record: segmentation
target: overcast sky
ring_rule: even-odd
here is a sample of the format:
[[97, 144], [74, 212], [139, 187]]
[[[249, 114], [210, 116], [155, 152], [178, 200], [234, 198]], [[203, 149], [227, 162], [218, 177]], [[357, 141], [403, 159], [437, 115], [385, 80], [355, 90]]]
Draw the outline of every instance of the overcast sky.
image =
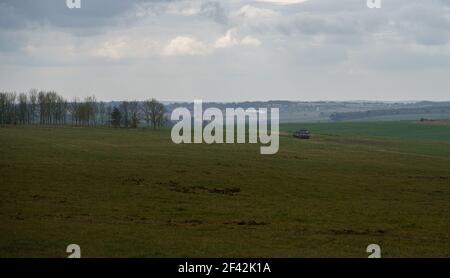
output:
[[31, 88], [56, 90], [68, 98], [95, 94], [101, 100], [145, 99], [153, 96], [161, 100], [188, 100], [199, 99], [219, 101], [272, 100], [450, 100], [450, 0], [382, 0], [382, 9], [368, 9], [365, 0], [238, 0], [222, 1], [200, 0], [181, 1], [107, 0], [81, 0], [82, 9], [67, 9], [66, 0], [0, 0], [0, 90], [27, 91]]

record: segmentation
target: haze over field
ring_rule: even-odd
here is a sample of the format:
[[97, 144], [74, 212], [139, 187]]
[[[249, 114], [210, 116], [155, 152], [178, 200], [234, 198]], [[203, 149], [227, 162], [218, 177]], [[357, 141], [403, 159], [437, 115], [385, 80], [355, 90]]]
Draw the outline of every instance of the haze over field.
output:
[[204, 0], [183, 1], [105, 0], [82, 0], [82, 9], [68, 9], [64, 0], [22, 0], [12, 1], [0, 0], [0, 82], [2, 90], [27, 91], [31, 88], [55, 90], [68, 98], [95, 94], [100, 100], [145, 99], [150, 96], [163, 100], [190, 100], [197, 99], [225, 101], [284, 99], [289, 100], [448, 100], [450, 53], [450, 0], [385, 0], [381, 9], [368, 9], [365, 0], [311, 0], [307, 1], [269, 0], [216, 1]]

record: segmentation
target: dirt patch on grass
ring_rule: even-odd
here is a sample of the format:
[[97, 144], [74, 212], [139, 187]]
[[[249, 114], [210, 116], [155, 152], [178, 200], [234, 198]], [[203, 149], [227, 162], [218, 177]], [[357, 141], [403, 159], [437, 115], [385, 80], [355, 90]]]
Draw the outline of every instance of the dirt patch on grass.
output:
[[145, 184], [145, 180], [144, 178], [136, 177], [127, 177], [123, 179], [122, 182], [123, 185], [141, 185]]
[[270, 224], [267, 222], [258, 222], [254, 220], [249, 220], [251, 221], [235, 221], [227, 222], [223, 223], [226, 225], [230, 225], [247, 226], [261, 226]]
[[421, 119], [421, 120], [417, 122], [417, 123], [425, 125], [431, 125], [446, 126], [450, 126], [450, 119], [439, 119], [435, 120], [431, 119]]
[[336, 235], [382, 235], [386, 233], [386, 231], [381, 229], [374, 230], [366, 229], [361, 230], [347, 229], [331, 229], [330, 232]]
[[233, 187], [217, 188], [219, 187], [210, 188], [203, 186], [186, 186], [182, 185], [175, 181], [171, 180], [167, 183], [163, 183], [159, 182], [158, 184], [166, 184], [169, 188], [171, 191], [188, 194], [192, 194], [207, 193], [224, 195], [233, 196], [241, 192], [241, 189], [237, 187]]
[[169, 219], [167, 222], [168, 225], [173, 226], [197, 226], [205, 223], [204, 221], [196, 219], [181, 220], [177, 220]]
[[429, 180], [427, 181], [434, 180], [447, 180], [450, 178], [446, 176], [407, 176], [408, 179]]
[[6, 163], [0, 163], [0, 169], [3, 168], [7, 168], [11, 167], [11, 165]]
[[211, 193], [217, 194], [230, 195], [232, 196], [240, 192], [241, 191], [240, 188], [234, 187], [230, 187], [232, 188], [218, 188], [208, 189], [208, 192]]
[[127, 215], [122, 218], [126, 221], [135, 222], [144, 222], [148, 220], [147, 217], [135, 215]]
[[46, 197], [42, 195], [34, 194], [30, 196], [32, 197], [31, 198], [35, 200], [39, 200], [46, 199]]

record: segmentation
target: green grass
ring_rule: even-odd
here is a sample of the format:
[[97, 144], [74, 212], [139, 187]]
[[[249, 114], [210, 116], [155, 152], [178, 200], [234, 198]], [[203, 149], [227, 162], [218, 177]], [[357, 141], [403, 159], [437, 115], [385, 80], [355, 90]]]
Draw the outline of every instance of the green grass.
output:
[[260, 156], [258, 145], [176, 145], [171, 142], [169, 129], [160, 131], [59, 127], [0, 127], [0, 222], [0, 257], [66, 257], [65, 248], [70, 243], [80, 244], [83, 257], [366, 257], [365, 247], [372, 243], [380, 244], [384, 257], [450, 257], [450, 151], [448, 126], [422, 126], [407, 122], [392, 123], [355, 123], [286, 125], [281, 128], [285, 131], [305, 126], [314, 132], [314, 139], [307, 141], [297, 140], [287, 136], [280, 137], [280, 151], [274, 156]]
[[379, 116], [375, 116], [358, 119], [352, 120], [355, 121], [360, 121], [364, 122], [373, 121], [417, 121], [421, 119], [421, 118], [430, 119], [438, 119], [436, 120], [445, 119], [449, 119], [450, 117], [450, 113], [424, 113], [422, 114], [401, 114], [397, 115]]
[[388, 121], [384, 122], [347, 122], [325, 123], [283, 124], [280, 129], [282, 130], [291, 132], [300, 128], [305, 128], [309, 129], [314, 133], [329, 135], [338, 135], [358, 137], [374, 137], [413, 140], [425, 140], [450, 141], [450, 126], [443, 126], [422, 124], [412, 121]]

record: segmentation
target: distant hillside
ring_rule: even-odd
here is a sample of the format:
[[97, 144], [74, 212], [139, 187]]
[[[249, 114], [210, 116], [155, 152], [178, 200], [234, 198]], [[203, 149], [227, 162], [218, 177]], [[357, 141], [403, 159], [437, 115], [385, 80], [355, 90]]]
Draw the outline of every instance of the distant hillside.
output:
[[[229, 103], [209, 102], [203, 103], [203, 110], [212, 107], [217, 107], [223, 111], [227, 108], [234, 108], [241, 107], [245, 109], [250, 108], [279, 108], [281, 122], [317, 122], [340, 121], [352, 120], [368, 118], [377, 116], [382, 117], [400, 115], [407, 115], [411, 116], [415, 119], [419, 119], [423, 115], [437, 114], [450, 117], [450, 102], [431, 102], [427, 101], [417, 102], [385, 102], [351, 101], [346, 102], [330, 101], [305, 102], [285, 101], [270, 101], [264, 102], [260, 101], [258, 102], [237, 102]], [[167, 103], [166, 108], [169, 113], [174, 109], [180, 107], [185, 107], [193, 111], [193, 103], [189, 102], [179, 102], [175, 103]]]
[[383, 118], [388, 119], [389, 117], [398, 119], [398, 116], [416, 115], [416, 119], [432, 115], [441, 115], [438, 117], [443, 117], [445, 118], [450, 117], [450, 104], [447, 104], [447, 106], [442, 106], [442, 104], [436, 104], [436, 106], [432, 105], [427, 105], [424, 107], [400, 108], [394, 109], [370, 110], [366, 111], [344, 112], [333, 113], [330, 117], [331, 120], [336, 121], [343, 121], [363, 119], [374, 118], [378, 119]]
[[[361, 101], [320, 101], [312, 102], [290, 101], [279, 101], [226, 102], [203, 102], [203, 110], [211, 107], [220, 108], [224, 113], [226, 108], [236, 108], [240, 107], [245, 109], [252, 108], [279, 108], [280, 114], [280, 121], [285, 123], [294, 122], [319, 122], [342, 121], [367, 120], [418, 120], [423, 117], [426, 118], [450, 118], [450, 102], [432, 102], [428, 101], [412, 102], [383, 102]], [[193, 112], [193, 102], [164, 102], [168, 116], [175, 108], [184, 107]], [[113, 101], [108, 104], [113, 107], [121, 105], [121, 101]]]

